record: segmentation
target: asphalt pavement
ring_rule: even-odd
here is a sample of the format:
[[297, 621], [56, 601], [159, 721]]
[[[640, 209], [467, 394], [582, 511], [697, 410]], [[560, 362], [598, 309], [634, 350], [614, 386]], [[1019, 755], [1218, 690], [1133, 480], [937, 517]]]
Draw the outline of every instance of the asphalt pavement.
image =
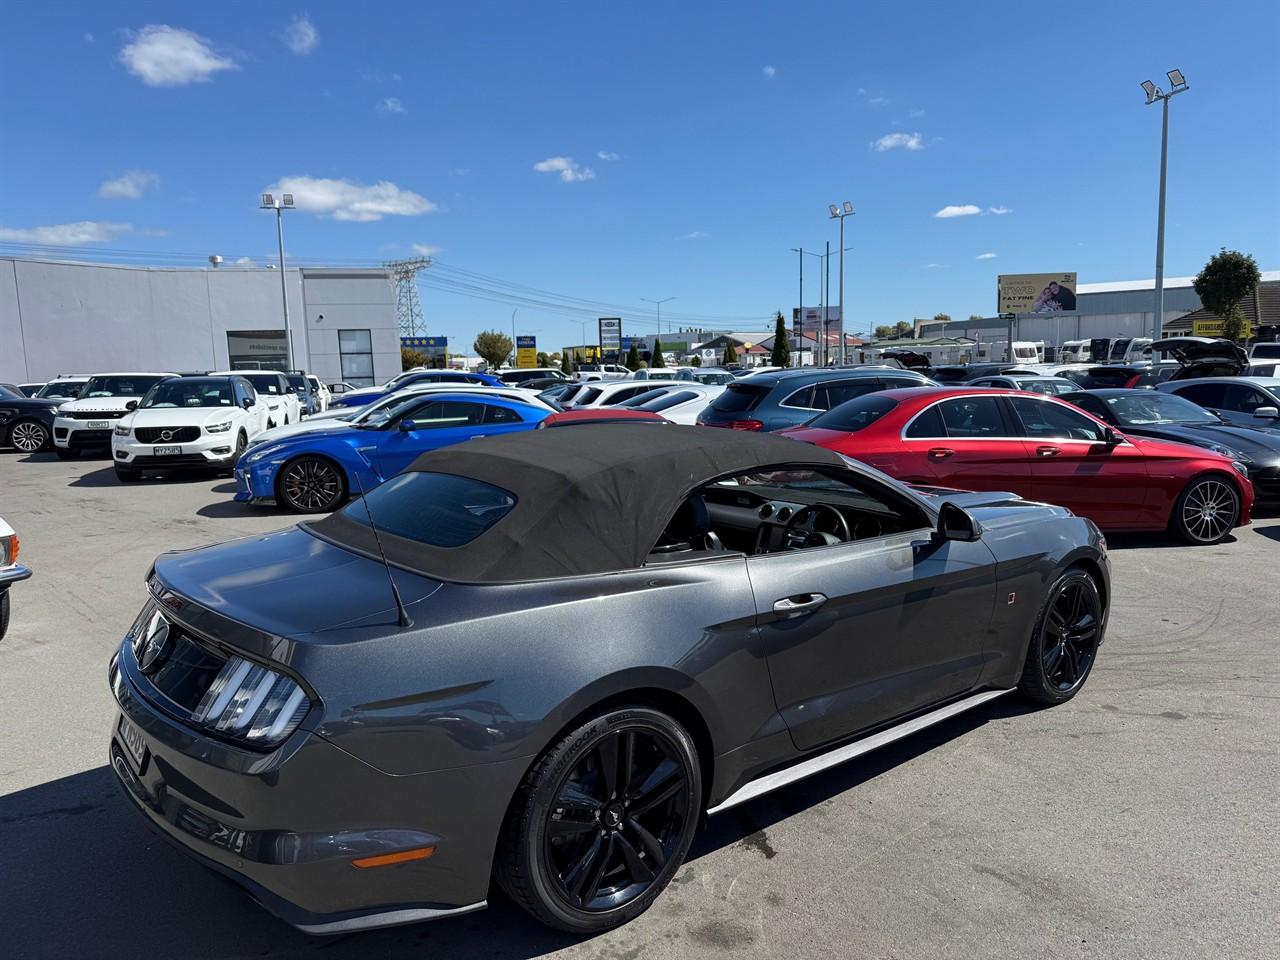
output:
[[544, 929], [496, 894], [487, 911], [450, 920], [334, 939], [310, 939], [271, 917], [230, 883], [202, 869], [149, 832], [119, 794], [104, 758], [114, 711], [106, 680], [107, 660], [144, 600], [143, 576], [159, 551], [269, 532], [294, 522], [287, 514], [232, 504], [232, 481], [204, 476], [120, 485], [105, 458], [67, 462], [0, 454], [0, 515], [18, 530], [34, 578], [13, 588], [13, 623], [0, 648], [0, 948], [5, 957], [180, 957], [192, 960], [255, 956], [525, 958], [966, 958], [1257, 958], [1280, 955], [1280, 669], [1280, 519], [1260, 519], [1215, 548], [1188, 548], [1159, 537], [1111, 537], [1115, 594], [1109, 635], [1085, 690], [1066, 706], [1039, 711], [1007, 696], [865, 758], [713, 818], [672, 885], [643, 918], [604, 936], [583, 940]]

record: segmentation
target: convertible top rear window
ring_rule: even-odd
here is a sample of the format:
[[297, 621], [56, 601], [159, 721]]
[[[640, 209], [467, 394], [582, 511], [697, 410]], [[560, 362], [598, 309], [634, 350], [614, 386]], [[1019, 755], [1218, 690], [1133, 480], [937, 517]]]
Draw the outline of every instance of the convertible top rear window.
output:
[[377, 530], [436, 547], [457, 547], [469, 543], [507, 514], [517, 502], [513, 494], [498, 487], [473, 479], [432, 472], [408, 472], [399, 475], [366, 494], [363, 503], [357, 499], [342, 511], [347, 518], [368, 527], [371, 513]]

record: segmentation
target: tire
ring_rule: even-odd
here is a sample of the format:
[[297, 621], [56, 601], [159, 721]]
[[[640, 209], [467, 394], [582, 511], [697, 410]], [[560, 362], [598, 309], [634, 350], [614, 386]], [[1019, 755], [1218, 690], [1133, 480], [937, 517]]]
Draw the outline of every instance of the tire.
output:
[[118, 464], [114, 466], [115, 473], [118, 480], [126, 483], [139, 481], [142, 475], [139, 469], [128, 467], [123, 467]]
[[1241, 509], [1240, 496], [1234, 483], [1223, 475], [1205, 474], [1193, 479], [1182, 492], [1175, 503], [1170, 519], [1170, 529], [1188, 544], [1206, 546], [1222, 542], [1236, 525]]
[[48, 448], [52, 442], [52, 436], [50, 430], [43, 424], [37, 420], [28, 418], [19, 420], [12, 425], [8, 432], [8, 444], [19, 452], [29, 454], [36, 453]]
[[9, 591], [7, 587], [0, 590], [0, 640], [3, 640], [6, 633], [10, 617], [10, 608]]
[[55, 447], [55, 452], [59, 460], [76, 460], [80, 458], [81, 452], [79, 449], [75, 449]]
[[288, 425], [290, 421], [288, 416], [287, 413], [284, 417], [283, 421], [283, 425]]
[[544, 924], [578, 934], [595, 934], [626, 923], [649, 908], [684, 861], [701, 815], [702, 785], [696, 746], [687, 731], [671, 717], [652, 708], [630, 707], [606, 711], [578, 727], [549, 748], [526, 775], [511, 804], [500, 837], [495, 867], [496, 881], [513, 900]]
[[226, 476], [234, 476], [235, 468], [247, 448], [247, 434], [242, 430], [238, 433], [236, 446], [231, 459], [225, 470]]
[[347, 498], [347, 484], [341, 468], [331, 460], [317, 456], [301, 456], [284, 464], [277, 475], [276, 486], [278, 502], [293, 512], [304, 513], [321, 513], [331, 511], [344, 503]]
[[1079, 568], [1072, 568], [1063, 573], [1050, 588], [1036, 621], [1018, 689], [1022, 695], [1040, 704], [1053, 705], [1065, 702], [1075, 696], [1083, 686], [1094, 664], [1103, 629], [1103, 607], [1097, 584], [1091, 575]]

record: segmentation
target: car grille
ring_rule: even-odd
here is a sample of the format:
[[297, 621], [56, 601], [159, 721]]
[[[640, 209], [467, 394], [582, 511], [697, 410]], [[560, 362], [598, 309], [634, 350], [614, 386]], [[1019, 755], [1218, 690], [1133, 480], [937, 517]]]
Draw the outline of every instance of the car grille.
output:
[[[200, 428], [196, 426], [183, 426], [181, 427], [139, 427], [134, 429], [134, 436], [140, 443], [180, 443], [193, 442], [199, 439], [200, 433]], [[168, 432], [168, 437], [161, 436]]]
[[83, 429], [71, 431], [67, 439], [68, 448], [109, 446], [111, 442], [112, 430], [92, 430]]
[[65, 415], [72, 419], [81, 420], [95, 420], [118, 419], [124, 415], [124, 411], [113, 410], [109, 411], [93, 411], [77, 410]]
[[1256, 500], [1269, 502], [1280, 501], [1280, 468], [1273, 467], [1251, 474], [1251, 479], [1254, 485]]

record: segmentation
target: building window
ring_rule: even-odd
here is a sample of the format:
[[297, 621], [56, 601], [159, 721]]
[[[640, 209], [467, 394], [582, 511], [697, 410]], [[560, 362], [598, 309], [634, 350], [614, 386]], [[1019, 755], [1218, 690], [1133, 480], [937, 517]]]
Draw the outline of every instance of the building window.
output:
[[230, 369], [241, 370], [263, 369], [285, 371], [288, 367], [288, 352], [284, 330], [241, 330], [227, 332], [229, 364]]
[[370, 330], [338, 330], [342, 380], [356, 387], [375, 386]]

